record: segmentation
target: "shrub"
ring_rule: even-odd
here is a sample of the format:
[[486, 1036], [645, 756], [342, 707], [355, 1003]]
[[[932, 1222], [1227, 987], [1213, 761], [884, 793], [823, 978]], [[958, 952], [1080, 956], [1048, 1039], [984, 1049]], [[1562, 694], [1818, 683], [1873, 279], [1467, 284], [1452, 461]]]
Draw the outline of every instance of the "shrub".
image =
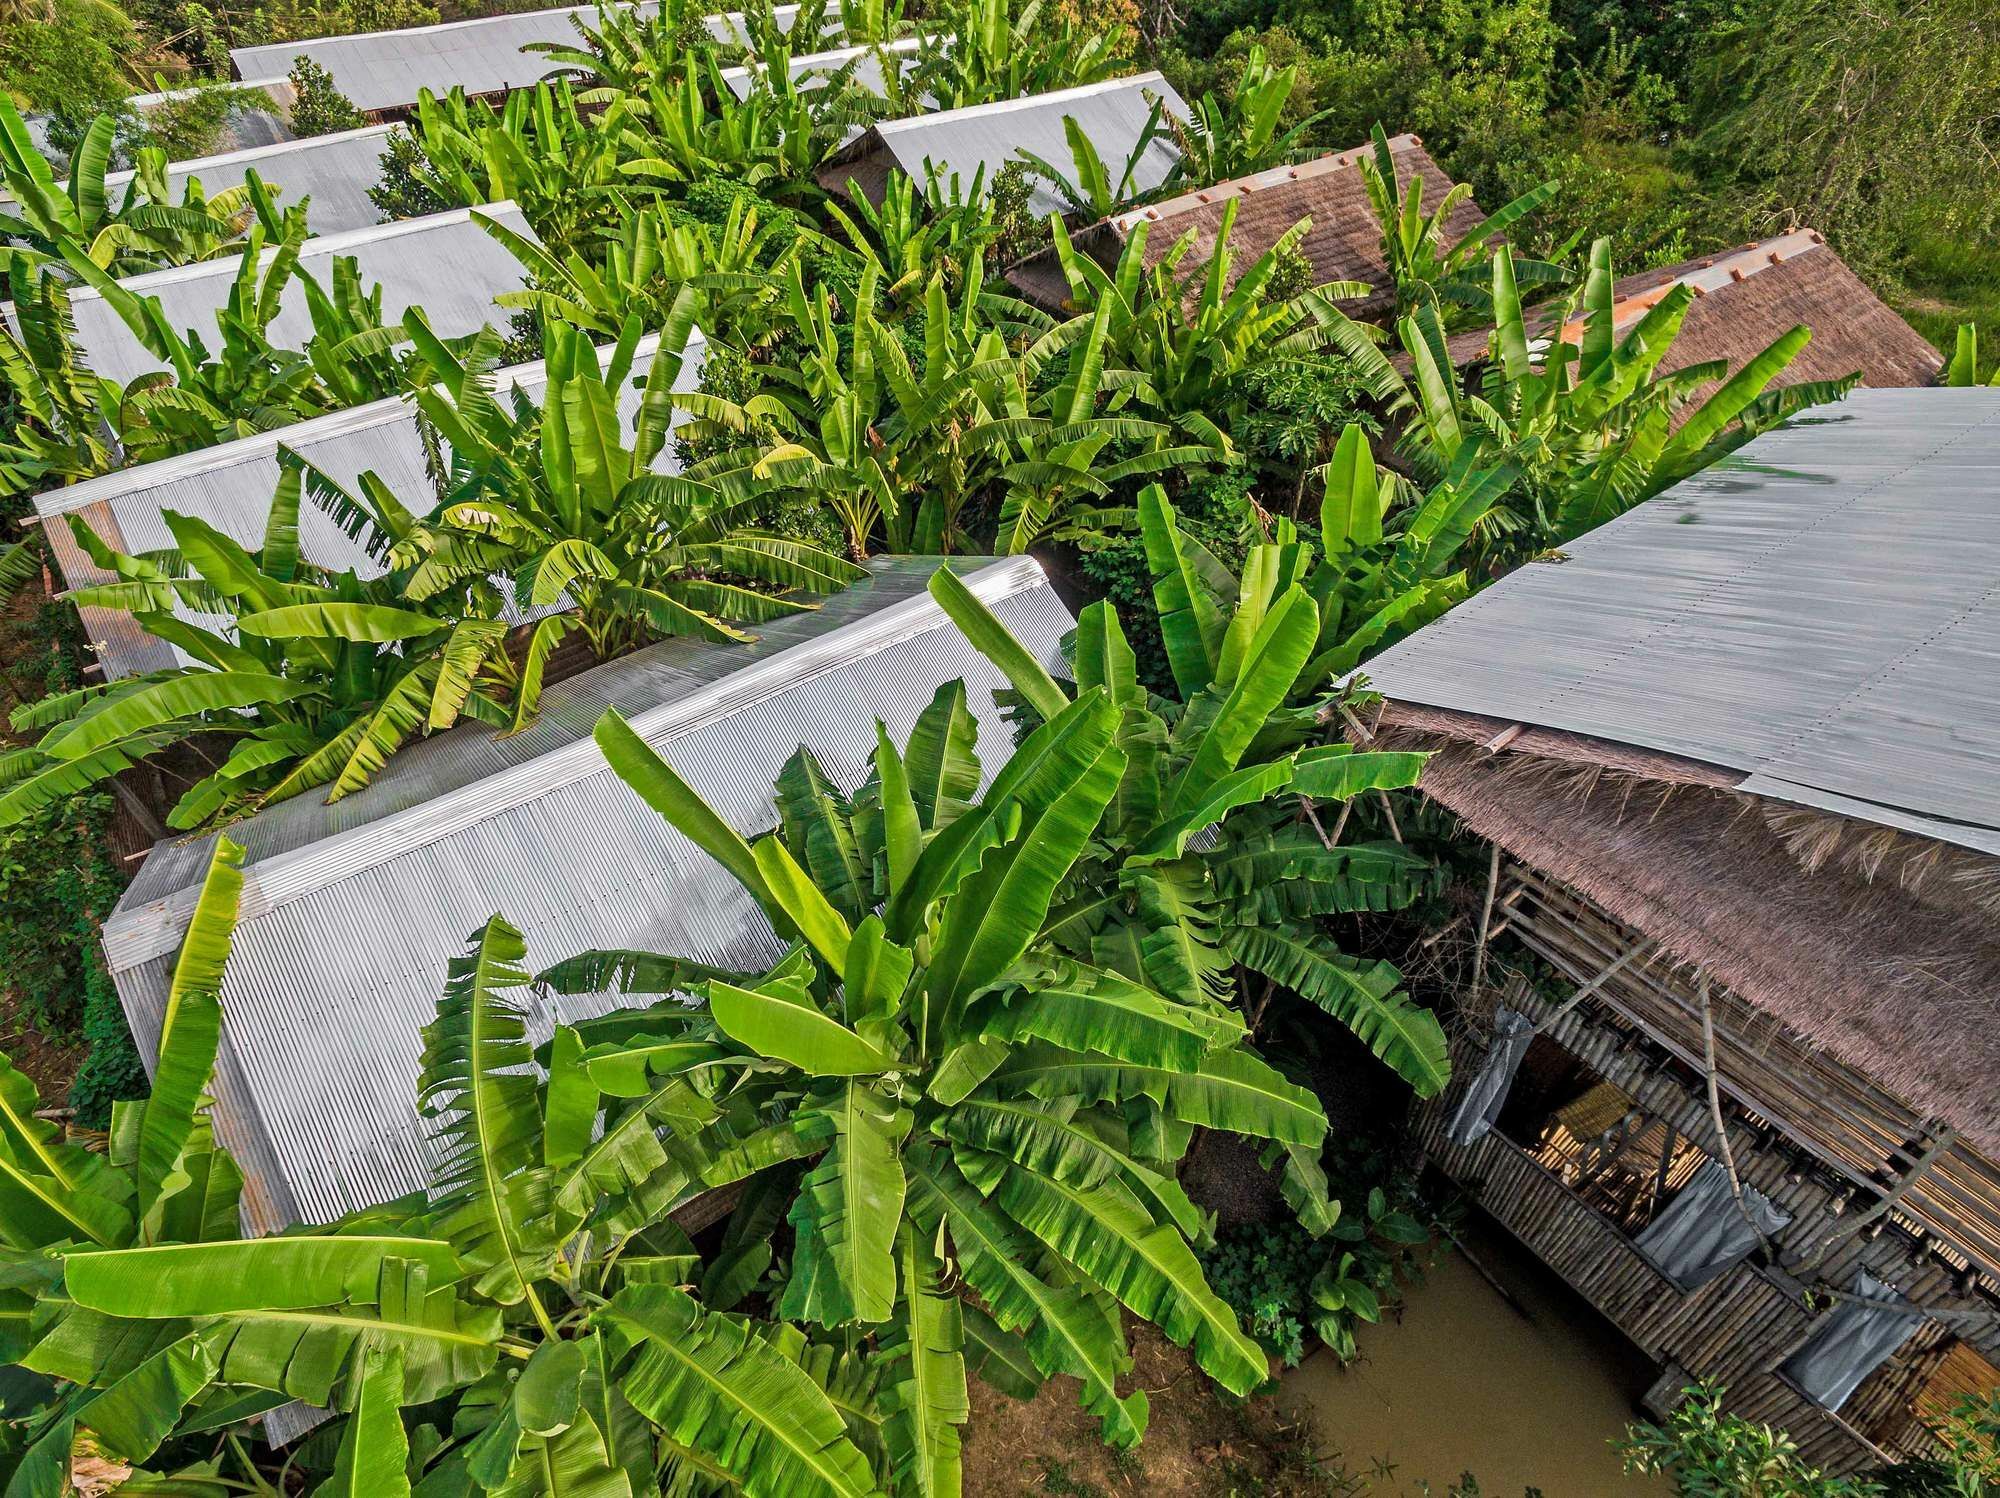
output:
[[382, 158], [382, 174], [376, 185], [369, 189], [369, 197], [386, 221], [412, 218], [445, 211], [459, 205], [449, 202], [418, 179], [416, 171], [427, 162], [422, 147], [407, 127], [400, 127], [390, 133], [388, 147]]
[[26, 1021], [52, 1034], [75, 1034], [82, 1020], [90, 962], [95, 950], [97, 922], [107, 913], [123, 882], [101, 847], [114, 809], [109, 795], [87, 795], [47, 809], [25, 823], [0, 834], [0, 992]]
[[105, 0], [42, 0], [8, 12], [20, 18], [0, 21], [0, 87], [23, 109], [51, 114], [51, 146], [66, 154], [97, 113], [114, 111], [127, 96], [127, 66], [140, 47], [139, 34], [124, 13]]
[[[1149, 689], [1167, 696], [1175, 693], [1174, 679], [1167, 660], [1152, 595], [1152, 578], [1141, 539], [1134, 533], [1107, 533], [1079, 551], [1078, 565], [1093, 594], [1113, 604], [1136, 656], [1139, 679]], [[1252, 479], [1247, 470], [1238, 468], [1200, 478], [1175, 503], [1181, 529], [1210, 550], [1232, 571], [1240, 570], [1247, 549], [1245, 531]]]
[[357, 128], [367, 123], [366, 118], [335, 86], [331, 76], [322, 66], [303, 56], [295, 59], [289, 78], [295, 92], [290, 116], [293, 129], [299, 137], [328, 134]]

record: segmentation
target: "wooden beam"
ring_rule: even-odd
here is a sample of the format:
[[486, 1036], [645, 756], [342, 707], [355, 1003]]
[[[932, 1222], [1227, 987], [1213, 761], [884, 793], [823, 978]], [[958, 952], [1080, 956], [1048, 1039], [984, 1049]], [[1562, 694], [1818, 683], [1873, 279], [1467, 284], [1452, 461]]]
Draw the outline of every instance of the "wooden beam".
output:
[[1593, 977], [1581, 985], [1559, 1006], [1534, 1027], [1534, 1033], [1539, 1035], [1601, 989], [1613, 977], [1642, 955], [1648, 955], [1657, 948], [1657, 943], [1641, 943], [1635, 942], [1624, 950]]
[[1940, 1130], [1909, 1170], [1867, 1210], [1857, 1214], [1824, 1238], [1811, 1256], [1815, 1263], [1834, 1247], [1852, 1237], [1890, 1212], [1911, 1188], [1958, 1139], [1956, 1127], [1947, 1126]]
[[1762, 1250], [1769, 1256], [1771, 1244], [1747, 1205], [1721, 1107], [1709, 978], [1703, 971], [1697, 981], [1704, 1050], [1704, 1066], [1709, 1110], [1719, 1149], [1719, 1158], [1724, 1168], [1734, 1201], [1746, 1224], [1750, 1226]]

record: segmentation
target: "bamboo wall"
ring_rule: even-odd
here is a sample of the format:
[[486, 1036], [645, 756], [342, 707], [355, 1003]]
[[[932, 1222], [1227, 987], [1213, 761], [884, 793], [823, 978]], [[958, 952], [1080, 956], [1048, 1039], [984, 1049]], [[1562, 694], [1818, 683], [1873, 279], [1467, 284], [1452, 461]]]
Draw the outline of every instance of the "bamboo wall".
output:
[[[1967, 1256], [1934, 1229], [1965, 1217], [1982, 1254], [1992, 1223], [1981, 1202], [1986, 1161], [1956, 1162], [1951, 1178], [1925, 1195], [1913, 1190], [1915, 1215], [1893, 1213], [1827, 1247], [1827, 1240], [1872, 1198], [1859, 1182], [1894, 1179], [1879, 1167], [1909, 1154], [1881, 1141], [1895, 1128], [1876, 1099], [1831, 1142], [1825, 1115], [1844, 1111], [1848, 1094], [1871, 1092], [1864, 1078], [1818, 1076], [1831, 1062], [1817, 1054], [1808, 1073], [1769, 1029], [1740, 1021], [1737, 1000], [1717, 992], [1714, 1007], [1731, 1145], [1741, 1177], [1793, 1216], [1777, 1246], [1812, 1282], [1846, 1288], [1861, 1266], [1949, 1320], [1927, 1319], [1891, 1362], [1866, 1381], [1836, 1416], [1794, 1391], [1774, 1370], [1808, 1337], [1829, 1306], [1811, 1307], [1799, 1278], [1745, 1263], [1691, 1294], [1682, 1291], [1649, 1264], [1618, 1227], [1590, 1207], [1529, 1152], [1495, 1132], [1468, 1150], [1444, 1138], [1458, 1088], [1423, 1111], [1419, 1134], [1425, 1154], [1652, 1357], [1727, 1388], [1727, 1404], [1739, 1414], [1789, 1430], [1807, 1457], [1841, 1474], [1929, 1448], [1929, 1439], [1910, 1412], [1919, 1394], [1961, 1341], [1991, 1359], [2000, 1353], [2000, 1318], [1982, 1288], [1959, 1293]], [[1549, 1025], [1546, 1035], [1712, 1155], [1717, 1142], [1706, 1098], [1665, 1055], [1687, 1057], [1687, 1020], [1693, 976], [1636, 961], [1595, 996]], [[1573, 985], [1593, 979], [1634, 938], [1573, 895], [1529, 870], [1509, 873], [1502, 904], [1506, 926]], [[1466, 1077], [1479, 1065], [1494, 995], [1488, 992], [1454, 1041], [1454, 1069]], [[1505, 1000], [1541, 1024], [1558, 1006], [1517, 983]], [[1877, 1173], [1862, 1174], [1861, 1129], [1874, 1129]], [[1810, 1103], [1789, 1120], [1771, 1095]], [[1758, 1090], [1736, 1096], [1739, 1074], [1749, 1076]]]

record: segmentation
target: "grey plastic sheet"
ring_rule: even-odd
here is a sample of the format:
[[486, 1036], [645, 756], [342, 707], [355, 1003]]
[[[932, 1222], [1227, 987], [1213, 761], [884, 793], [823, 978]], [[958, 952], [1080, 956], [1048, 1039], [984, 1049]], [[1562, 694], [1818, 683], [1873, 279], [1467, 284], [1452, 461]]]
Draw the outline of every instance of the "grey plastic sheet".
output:
[[1828, 1410], [1837, 1412], [1865, 1379], [1893, 1356], [1923, 1320], [1922, 1314], [1893, 1287], [1862, 1270], [1857, 1272], [1851, 1293], [1860, 1300], [1842, 1300], [1827, 1318], [1820, 1331], [1781, 1366], [1781, 1372], [1808, 1396]]
[[1475, 1074], [1450, 1121], [1446, 1136], [1454, 1143], [1464, 1148], [1478, 1142], [1492, 1130], [1511, 1090], [1512, 1083], [1536, 1030], [1528, 1017], [1502, 1004], [1496, 1007], [1494, 1035], [1479, 1071]]
[[[1758, 1245], [1758, 1230], [1767, 1238], [1773, 1237], [1793, 1220], [1754, 1188], [1745, 1185], [1743, 1209], [1734, 1201], [1726, 1170], [1718, 1162], [1709, 1161], [1635, 1240], [1637, 1247], [1684, 1290], [1695, 1290], [1744, 1260]], [[1745, 1210], [1757, 1225], [1754, 1231]]]

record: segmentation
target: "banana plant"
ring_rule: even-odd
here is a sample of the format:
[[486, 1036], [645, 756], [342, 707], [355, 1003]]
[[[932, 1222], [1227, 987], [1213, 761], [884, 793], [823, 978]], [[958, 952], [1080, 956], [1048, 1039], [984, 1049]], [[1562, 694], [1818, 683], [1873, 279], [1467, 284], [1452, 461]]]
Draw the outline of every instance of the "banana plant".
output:
[[[934, 278], [943, 277], [948, 290], [956, 290], [974, 253], [982, 254], [996, 243], [1000, 233], [982, 163], [968, 184], [954, 174], [930, 173], [921, 185], [904, 172], [889, 173], [878, 206], [865, 192], [851, 192], [845, 204], [830, 197], [821, 208], [846, 239], [838, 248], [851, 251], [860, 265], [872, 267], [889, 310], [921, 305], [924, 290]], [[1033, 309], [1007, 309], [1033, 318]]]
[[[1061, 884], [1041, 933], [1060, 950], [1192, 1006], [1238, 1000], [1256, 1023], [1265, 1001], [1250, 999], [1238, 970], [1305, 997], [1351, 1030], [1422, 1097], [1437, 1096], [1449, 1079], [1447, 1047], [1436, 1015], [1410, 1001], [1392, 964], [1345, 955], [1324, 926], [1328, 917], [1400, 909], [1435, 891], [1439, 880], [1427, 861], [1394, 841], [1339, 842], [1322, 831], [1319, 804], [1345, 828], [1345, 806], [1357, 797], [1415, 785], [1426, 756], [1399, 752], [1358, 752], [1348, 743], [1317, 743], [1317, 704], [1291, 706], [1321, 644], [1322, 616], [1307, 588], [1313, 549], [1293, 539], [1252, 547], [1233, 599], [1210, 592], [1215, 562], [1182, 536], [1162, 491], [1155, 485], [1140, 496], [1155, 590], [1180, 700], [1150, 695], [1137, 680], [1134, 655], [1111, 604], [1093, 603], [1080, 616], [1073, 654], [1076, 699], [1101, 691], [1118, 709], [1123, 772], [1094, 837]], [[1028, 721], [1060, 714], [1072, 698], [961, 583], [940, 572], [931, 591], [972, 643], [1005, 673]], [[1293, 1162], [1308, 1178], [1317, 1160]]]
[[505, 649], [509, 629], [490, 596], [454, 615], [411, 608], [396, 579], [327, 572], [305, 563], [298, 554], [298, 520], [309, 480], [305, 464], [287, 452], [261, 546], [253, 552], [199, 518], [164, 512], [175, 550], [155, 556], [129, 556], [107, 547], [78, 516], [69, 517], [78, 545], [115, 581], [76, 589], [67, 596], [78, 605], [128, 612], [137, 626], [194, 662], [37, 700], [14, 710], [16, 731], [43, 730], [33, 747], [11, 757], [0, 799], [1, 827], [181, 744], [193, 742], [212, 755], [213, 772], [191, 785], [167, 815], [168, 826], [181, 830], [229, 820], [291, 796], [324, 788], [331, 802], [362, 788], [406, 740], [471, 717], [503, 728], [515, 725], [520, 677]]
[[[1546, 321], [1545, 348], [1532, 343], [1510, 249], [1503, 244], [1492, 256], [1491, 295], [1497, 321], [1483, 390], [1462, 391], [1449, 356], [1441, 318], [1427, 305], [1399, 321], [1398, 332], [1410, 362], [1411, 380], [1393, 395], [1392, 404], [1409, 412], [1401, 446], [1421, 476], [1444, 479], [1473, 467], [1511, 466], [1520, 472], [1506, 505], [1494, 509], [1481, 533], [1489, 556], [1474, 565], [1475, 575], [1573, 538], [1692, 475], [1797, 411], [1843, 396], [1859, 377], [1772, 386], [1810, 340], [1810, 329], [1794, 327], [1732, 371], [1726, 361], [1709, 361], [1659, 374], [1694, 297], [1688, 286], [1675, 286], [1620, 333], [1608, 241], [1594, 243], [1584, 286]], [[1371, 378], [1401, 384], [1377, 354]]]
[[176, 204], [166, 180], [166, 155], [155, 148], [142, 149], [123, 192], [115, 197], [106, 180], [114, 149], [116, 124], [111, 115], [98, 115], [86, 129], [69, 160], [67, 180], [58, 182], [11, 101], [0, 95], [0, 178], [9, 200], [0, 221], [0, 264], [16, 261], [64, 275], [71, 259], [81, 257], [114, 275], [127, 276], [234, 252], [254, 211], [249, 190], [240, 185], [210, 198], [192, 181]]
[[[1548, 181], [1519, 196], [1447, 245], [1448, 224], [1455, 210], [1472, 196], [1469, 184], [1453, 184], [1433, 211], [1424, 212], [1425, 178], [1415, 172], [1399, 187], [1387, 134], [1379, 122], [1373, 128], [1372, 151], [1359, 162], [1369, 201], [1381, 230], [1383, 254], [1394, 284], [1399, 311], [1407, 313], [1423, 305], [1443, 313], [1446, 304], [1494, 314], [1487, 262], [1501, 236], [1554, 195], [1561, 184]], [[1560, 263], [1513, 256], [1516, 287], [1566, 285], [1572, 276]]]
[[1166, 133], [1163, 126], [1164, 100], [1152, 96], [1148, 115], [1116, 178], [1087, 133], [1073, 116], [1064, 115], [1063, 124], [1074, 176], [1023, 146], [1015, 154], [1028, 165], [1030, 174], [1044, 179], [1063, 200], [1065, 213], [1090, 223], [1109, 217], [1138, 199], [1137, 172], [1156, 139]]
[[1948, 387], [1970, 387], [1982, 384], [2000, 386], [2000, 368], [1996, 368], [1990, 377], [1983, 381], [1979, 378], [1978, 328], [1976, 323], [1965, 323], [1957, 327], [1953, 356], [1946, 367], [1943, 383]]
[[832, 593], [864, 575], [859, 567], [808, 544], [755, 528], [755, 500], [653, 468], [671, 435], [673, 391], [699, 301], [684, 287], [674, 304], [646, 377], [628, 445], [619, 408], [643, 325], [635, 313], [604, 359], [581, 331], [558, 322], [545, 325], [546, 387], [540, 406], [520, 397], [511, 413], [499, 405], [484, 374], [415, 391], [416, 405], [452, 448], [442, 502], [398, 539], [390, 558], [409, 600], [418, 604], [484, 588], [491, 576], [506, 575], [516, 607], [541, 614], [531, 655], [545, 654], [562, 631], [577, 630], [601, 660], [662, 636], [690, 635], [713, 640], [753, 638], [739, 628], [815, 607], [800, 596]]
[[1332, 111], [1326, 109], [1301, 120], [1279, 133], [1283, 112], [1297, 84], [1297, 66], [1273, 69], [1261, 46], [1253, 46], [1228, 102], [1219, 102], [1212, 90], [1204, 93], [1186, 120], [1170, 119], [1167, 129], [1180, 153], [1164, 191], [1207, 187], [1302, 158], [1311, 130]]
[[[623, 1495], [712, 1490], [811, 1495], [958, 1495], [970, 1375], [1024, 1397], [1052, 1374], [1072, 1375], [1110, 1440], [1130, 1446], [1144, 1433], [1147, 1395], [1118, 1389], [1132, 1366], [1119, 1309], [1155, 1322], [1228, 1389], [1247, 1394], [1268, 1378], [1268, 1359], [1206, 1283], [1193, 1249], [1208, 1225], [1173, 1176], [1195, 1126], [1231, 1130], [1311, 1158], [1327, 1131], [1320, 1105], [1256, 1056], [1227, 1008], [1181, 1004], [1037, 941], [1054, 885], [1088, 842], [1123, 773], [1117, 710], [1100, 689], [1067, 704], [1024, 742], [983, 793], [964, 687], [943, 687], [900, 752], [879, 732], [873, 782], [850, 799], [803, 750], [780, 778], [777, 835], [748, 845], [615, 713], [596, 728], [606, 759], [648, 804], [745, 884], [788, 951], [757, 972], [629, 950], [578, 954], [535, 979], [544, 996], [613, 990], [626, 1006], [532, 1044], [525, 937], [495, 915], [450, 963], [419, 1065], [421, 1110], [436, 1121], [437, 1174], [425, 1192], [321, 1226], [258, 1239], [182, 1229], [176, 1203], [204, 1204], [219, 1228], [231, 1193], [179, 1185], [206, 1085], [240, 867], [225, 844], [177, 974], [160, 1079], [127, 1149], [163, 1207], [151, 1239], [61, 1231], [14, 1254], [8, 1297], [40, 1296], [14, 1357], [51, 1384], [33, 1427], [27, 1493], [62, 1493], [79, 1450], [145, 1470], [181, 1434], [224, 1433], [238, 1484], [282, 1491], [280, 1472], [386, 1498], [435, 1491]], [[257, 1452], [242, 1421], [291, 1398], [329, 1410], [327, 1435], [288, 1457]], [[699, 1251], [674, 1215], [733, 1198], [719, 1241]], [[17, 1163], [17, 1135], [0, 1122], [0, 1164]]]
[[1184, 234], [1155, 264], [1147, 265], [1148, 222], [1138, 222], [1109, 269], [1077, 250], [1062, 223], [1052, 223], [1055, 254], [1071, 287], [1073, 304], [1085, 313], [1106, 312], [1113, 360], [1137, 377], [1131, 403], [1145, 414], [1207, 430], [1216, 443], [1240, 425], [1249, 405], [1244, 375], [1333, 351], [1382, 364], [1375, 332], [1342, 314], [1336, 302], [1367, 292], [1362, 282], [1326, 282], [1279, 301], [1266, 293], [1312, 226], [1309, 218], [1295, 225], [1241, 272], [1230, 244], [1239, 200], [1226, 203], [1206, 262], [1184, 272], [1181, 267], [1195, 251], [1195, 232]]
[[1131, 396], [1107, 362], [1109, 315], [1053, 325], [1018, 357], [986, 318], [981, 256], [973, 254], [955, 301], [937, 273], [924, 292], [921, 360], [876, 315], [876, 269], [865, 264], [849, 320], [838, 318], [827, 287], [809, 292], [795, 267], [790, 299], [798, 342], [808, 351], [797, 371], [771, 363], [756, 365], [764, 387], [742, 402], [702, 393], [676, 398], [695, 420], [688, 430], [704, 443], [736, 441], [689, 470], [688, 477], [736, 489], [783, 484], [819, 495], [841, 517], [853, 555], [863, 557], [878, 530], [891, 550], [935, 552], [964, 549], [968, 518], [980, 508], [993, 516], [995, 550], [1014, 552], [1091, 527], [1129, 522], [1113, 488], [1133, 477], [1227, 460], [1227, 443], [1195, 419], [1175, 425], [1123, 410]]
[[701, 292], [709, 320], [748, 347], [764, 342], [782, 295], [785, 274], [802, 248], [800, 239], [789, 237], [775, 220], [766, 224], [747, 197], [733, 202], [725, 222], [716, 228], [644, 207], [624, 218], [615, 236], [605, 235], [587, 256], [574, 248], [560, 255], [484, 215], [474, 215], [531, 272], [531, 287], [498, 295], [497, 305], [534, 314], [545, 324], [560, 322], [612, 340], [636, 311], [648, 328], [665, 325], [683, 289]]
[[633, 107], [644, 117], [643, 131], [634, 128], [632, 149], [618, 171], [635, 185], [656, 192], [685, 190], [685, 185], [720, 176], [776, 195], [789, 184], [799, 184], [840, 139], [831, 129], [822, 140], [816, 137], [814, 105], [785, 78], [790, 97], [781, 99], [766, 86], [740, 102], [722, 80], [714, 54], [704, 52], [698, 65], [671, 81], [654, 81]]
[[[789, 1160], [741, 1207], [791, 1225], [788, 1255], [767, 1242], [710, 1265], [702, 1289], [716, 1303], [761, 1286], [778, 1316], [809, 1331], [872, 1337], [903, 1387], [882, 1436], [897, 1493], [955, 1493], [966, 1362], [1030, 1384], [1068, 1373], [1114, 1445], [1135, 1444], [1146, 1425], [1145, 1397], [1116, 1388], [1130, 1361], [1115, 1305], [1156, 1323], [1225, 1387], [1241, 1394], [1265, 1381], [1267, 1360], [1205, 1283], [1192, 1251], [1207, 1225], [1172, 1177], [1192, 1125], [1223, 1129], [1316, 1155], [1326, 1128], [1318, 1104], [1255, 1056], [1233, 1012], [1209, 1001], [1178, 1002], [1108, 968], [1071, 958], [1037, 939], [1066, 873], [1091, 845], [1126, 772], [1117, 708], [1102, 688], [1056, 703], [981, 794], [964, 686], [942, 687], [900, 753], [880, 730], [872, 781], [850, 798], [801, 750], [778, 781], [779, 831], [753, 846], [740, 839], [623, 720], [608, 714], [596, 733], [609, 763], [644, 799], [741, 882], [792, 948], [757, 981], [701, 983], [705, 1014], [670, 1004], [617, 1021], [653, 1075], [699, 1088], [708, 1069], [751, 1069], [729, 1098], [744, 1114], [718, 1155], [696, 1146], [687, 1161], [696, 1178]], [[586, 954], [541, 975], [557, 991], [600, 990], [611, 975], [673, 974], [675, 958], [615, 952]], [[960, 1305], [941, 1290], [949, 1266], [983, 1303]], [[581, 1055], [603, 1054], [580, 1026]]]
[[615, 228], [634, 210], [617, 170], [622, 134], [633, 106], [626, 98], [615, 99], [593, 117], [578, 104], [573, 86], [567, 79], [511, 91], [501, 103], [468, 99], [461, 87], [440, 99], [427, 89], [421, 90], [413, 119], [405, 125], [418, 151], [411, 171], [416, 184], [445, 205], [475, 206], [504, 201], [517, 202], [542, 244], [561, 252], [588, 249], [597, 234]]
[[1125, 40], [1116, 34], [1086, 29], [1059, 7], [1032, 0], [1016, 14], [1008, 0], [953, 0], [925, 14], [926, 33], [910, 86], [913, 96], [932, 98], [940, 111], [1035, 95], [1101, 81], [1130, 70]]
[[565, 79], [576, 85], [578, 103], [588, 108], [613, 103], [619, 96], [640, 94], [655, 81], [676, 79], [689, 67], [690, 58], [715, 46], [705, 24], [707, 8], [687, 0], [666, 0], [649, 10], [636, 6], [608, 6], [593, 12], [590, 24], [575, 14], [568, 19], [579, 37], [576, 43], [537, 41], [525, 43], [521, 51], [546, 58], [551, 77]]
[[0, 496], [15, 497], [93, 477], [116, 468], [119, 462], [119, 411], [123, 393], [117, 383], [98, 377], [80, 362], [67, 288], [56, 277], [39, 274], [18, 259], [7, 266], [5, 280], [13, 310], [13, 326], [0, 319], [0, 390], [14, 409], [0, 440]]

